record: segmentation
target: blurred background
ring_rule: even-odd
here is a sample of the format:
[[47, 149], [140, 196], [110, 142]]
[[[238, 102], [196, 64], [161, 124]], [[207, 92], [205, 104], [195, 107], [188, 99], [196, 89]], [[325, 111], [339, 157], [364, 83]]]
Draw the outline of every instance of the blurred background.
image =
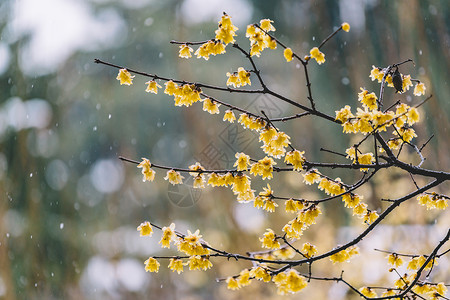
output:
[[[174, 107], [172, 96], [146, 94], [144, 84], [149, 78], [135, 77], [133, 86], [120, 86], [116, 78], [117, 70], [93, 62], [98, 58], [120, 65], [164, 76], [225, 86], [226, 73], [249, 65], [241, 55], [229, 47], [226, 55], [212, 57], [210, 61], [178, 58], [178, 47], [170, 44], [171, 40], [205, 40], [213, 37], [223, 11], [227, 12], [239, 29], [237, 42], [246, 48], [249, 42], [245, 38], [246, 25], [264, 18], [274, 19], [277, 37], [302, 57], [344, 21], [351, 25], [350, 33], [341, 32], [323, 48], [326, 58], [325, 65], [309, 64], [313, 93], [318, 109], [332, 115], [347, 103], [355, 107], [360, 86], [378, 93], [378, 85], [368, 78], [373, 65], [382, 67], [411, 58], [416, 62], [403, 65], [400, 71], [424, 82], [432, 99], [421, 107], [422, 119], [416, 127], [418, 146], [435, 135], [424, 151], [426, 168], [449, 171], [450, 59], [450, 6], [446, 0], [359, 1], [343, 0], [338, 1], [176, 0], [1, 0], [0, 8], [0, 299], [245, 299], [252, 296], [262, 299], [290, 298], [278, 296], [274, 285], [257, 283], [233, 293], [215, 279], [235, 275], [249, 263], [213, 259], [214, 268], [206, 272], [192, 271], [178, 275], [168, 271], [162, 260], [159, 274], [145, 273], [143, 262], [149, 256], [175, 253], [161, 250], [157, 242], [160, 235], [157, 231], [153, 238], [140, 238], [135, 228], [146, 219], [165, 227], [174, 221], [180, 231], [199, 229], [208, 242], [218, 248], [237, 253], [260, 250], [258, 238], [269, 226], [277, 232], [292, 217], [282, 211], [269, 215], [246, 204], [238, 204], [228, 189], [193, 190], [188, 179], [184, 185], [173, 187], [163, 180], [164, 172], [158, 170], [155, 183], [143, 183], [137, 166], [119, 161], [120, 155], [137, 160], [144, 156], [159, 164], [185, 167], [197, 161], [208, 167], [226, 168], [234, 162], [234, 152], [243, 151], [257, 158], [263, 158], [255, 135], [222, 121], [223, 107], [219, 116], [201, 112], [201, 104], [188, 108]], [[389, 272], [385, 256], [373, 248], [409, 253], [428, 254], [450, 227], [449, 212], [427, 211], [412, 200], [404, 204], [360, 245], [362, 254], [351, 263], [330, 267], [328, 262], [314, 264], [313, 271], [316, 276], [337, 276], [345, 268], [345, 278], [357, 287], [364, 285], [390, 285], [397, 277]], [[311, 118], [280, 125], [291, 137], [295, 148], [305, 150], [307, 159], [314, 161], [344, 161], [340, 157], [318, 150], [322, 147], [341, 153], [355, 141], [352, 136], [343, 135], [341, 127]], [[324, 213], [299, 244], [309, 240], [323, 252], [348, 241], [366, 228], [336, 201], [323, 206]], [[257, 62], [267, 83], [275, 90], [307, 105], [303, 70], [299, 64], [285, 62], [281, 49], [264, 52]], [[398, 169], [375, 176], [372, 183], [360, 189], [371, 209], [383, 210], [387, 205], [379, 199], [399, 197], [414, 189], [411, 179]], [[211, 92], [214, 96], [256, 112], [263, 109], [272, 117], [287, 116], [301, 112], [265, 96], [248, 96]], [[300, 174], [278, 174], [270, 183], [277, 194], [312, 199], [323, 197], [316, 189], [304, 185]], [[312, 299], [349, 299], [356, 297], [343, 285], [313, 281], [302, 293]], [[449, 259], [442, 257], [429, 280], [450, 282]], [[401, 99], [413, 106], [425, 97], [411, 97], [412, 92], [396, 96], [390, 88], [384, 97], [387, 105]], [[360, 172], [329, 171], [325, 174], [351, 182], [359, 180]], [[414, 163], [420, 162], [416, 154], [406, 150], [401, 157]], [[435, 191], [450, 194], [449, 184], [438, 187]], [[258, 190], [268, 182], [254, 182]], [[422, 178], [415, 178], [420, 185], [427, 181]], [[255, 79], [251, 88], [259, 87]]]

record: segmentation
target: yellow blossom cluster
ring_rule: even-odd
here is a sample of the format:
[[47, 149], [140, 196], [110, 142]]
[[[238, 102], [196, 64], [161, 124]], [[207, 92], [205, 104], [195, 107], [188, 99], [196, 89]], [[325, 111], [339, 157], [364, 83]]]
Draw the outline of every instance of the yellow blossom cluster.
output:
[[255, 176], [260, 175], [264, 181], [267, 177], [269, 179], [273, 178], [273, 166], [277, 164], [276, 163], [272, 158], [266, 156], [264, 158], [259, 160], [259, 161], [252, 164], [250, 169], [250, 173]]
[[428, 209], [426, 210], [435, 209], [439, 209], [443, 210], [447, 209], [448, 205], [448, 200], [441, 196], [435, 193], [427, 194], [424, 193], [417, 196], [417, 199], [420, 205], [424, 206]]
[[[378, 84], [382, 82], [384, 76], [386, 71], [387, 73], [387, 69], [383, 69], [372, 65], [372, 69], [370, 73], [370, 77], [372, 81], [378, 80]], [[413, 85], [410, 75], [405, 75], [401, 74], [402, 80], [402, 86], [403, 92], [405, 92], [409, 90]], [[424, 84], [417, 80], [414, 80], [418, 82], [417, 83], [414, 89], [413, 94], [417, 96], [424, 95], [425, 93], [426, 88]], [[392, 77], [390, 74], [386, 74], [385, 80], [389, 88], [390, 87], [394, 87], [392, 79]]]
[[370, 224], [374, 222], [378, 217], [378, 215], [376, 211], [374, 211], [367, 209], [367, 204], [360, 201], [364, 197], [357, 194], [351, 193], [347, 193], [342, 196], [342, 200], [344, 203], [345, 207], [352, 208], [353, 210], [353, 215], [356, 215], [363, 219], [363, 222]]
[[192, 104], [201, 100], [200, 97], [201, 89], [200, 89], [194, 85], [187, 84], [179, 85], [171, 80], [165, 83], [165, 88], [164, 93], [169, 95], [174, 96], [175, 106], [183, 106], [183, 105], [188, 107], [192, 105]]
[[266, 282], [270, 282], [271, 278], [272, 278], [268, 271], [264, 267], [263, 269], [264, 264], [260, 264], [260, 265], [252, 268], [251, 270], [245, 269], [240, 272], [238, 276], [229, 277], [226, 279], [227, 287], [228, 289], [235, 290], [239, 289], [250, 284], [252, 279], [260, 280]]
[[273, 192], [269, 184], [267, 184], [267, 187], [264, 187], [262, 192], [260, 192], [258, 196], [254, 200], [254, 207], [258, 208], [262, 208], [267, 211], [270, 212], [274, 212], [276, 207], [278, 207], [278, 204], [273, 200], [272, 195], [273, 197]]
[[[397, 149], [404, 142], [408, 143], [416, 136], [414, 129], [409, 127], [416, 123], [421, 119], [417, 108], [408, 105], [404, 103], [399, 104], [395, 106], [396, 112], [390, 110], [385, 112], [380, 111], [375, 107], [376, 103], [376, 97], [373, 93], [369, 93], [363, 89], [359, 95], [359, 99], [363, 104], [364, 110], [357, 107], [356, 117], [351, 111], [351, 107], [347, 105], [336, 113], [336, 119], [342, 123], [344, 133], [358, 133], [367, 134], [373, 132], [387, 131], [387, 127], [393, 126], [393, 133], [394, 137], [388, 141], [388, 146], [392, 149]], [[373, 154], [364, 158], [358, 155], [358, 162], [362, 163], [361, 159], [365, 159], [366, 162], [373, 162]], [[354, 151], [351, 156], [348, 152], [348, 157], [354, 159]], [[373, 109], [369, 110], [371, 106]]]
[[325, 62], [325, 54], [320, 51], [319, 48], [315, 47], [310, 50], [310, 56], [316, 60], [316, 61], [319, 65]]
[[303, 168], [303, 163], [305, 162], [304, 151], [293, 150], [285, 154], [286, 155], [284, 160], [287, 164], [291, 164], [292, 165], [294, 170], [300, 172]]
[[277, 237], [273, 230], [269, 228], [268, 228], [261, 239], [260, 237], [259, 239], [262, 244], [262, 247], [270, 249], [279, 249], [280, 247], [280, 243], [277, 239]]
[[281, 131], [277, 131], [274, 127], [268, 126], [260, 131], [259, 141], [263, 141], [263, 146], [260, 146], [266, 154], [275, 158], [279, 158], [283, 157], [286, 153], [286, 147], [288, 147], [290, 143], [290, 137], [285, 133]]
[[227, 83], [226, 84], [227, 86], [240, 87], [242, 86], [251, 85], [250, 76], [250, 72], [246, 71], [243, 67], [239, 67], [237, 72], [231, 73], [227, 72], [226, 76], [228, 77]]
[[[209, 60], [210, 55], [217, 55], [225, 53], [226, 51], [225, 49], [227, 44], [235, 42], [234, 37], [238, 28], [232, 24], [230, 16], [224, 14], [219, 22], [218, 28], [215, 32], [215, 39], [206, 42], [200, 45], [198, 49], [193, 53], [199, 58], [204, 58], [205, 60]], [[179, 46], [179, 57], [184, 58], [191, 58], [193, 50], [188, 44], [183, 44]]]
[[259, 29], [256, 25], [248, 25], [246, 32], [246, 37], [249, 38], [251, 48], [250, 51], [250, 55], [259, 57], [264, 49], [268, 48], [272, 49], [276, 49], [277, 45], [276, 40], [270, 37], [266, 32], [275, 31], [275, 27], [272, 25], [273, 21], [268, 19], [264, 19], [260, 21]]
[[[183, 253], [189, 256], [189, 260], [185, 262], [179, 258], [171, 258], [169, 263], [168, 268], [174, 272], [181, 273], [184, 266], [189, 266], [189, 270], [206, 270], [212, 267], [212, 264], [209, 259], [210, 250], [204, 247], [205, 243], [201, 241], [202, 235], [199, 234], [199, 230], [192, 233], [188, 230], [188, 234], [184, 236], [182, 235], [177, 235], [175, 232], [175, 224], [173, 223], [168, 227], [162, 227], [162, 236], [159, 244], [164, 248], [170, 248], [170, 244], [173, 243], [177, 246], [178, 251]], [[146, 272], [158, 272], [159, 270], [160, 264], [154, 257], [150, 257], [144, 262]], [[141, 236], [151, 236], [152, 232], [151, 224], [147, 221], [138, 226], [137, 230], [141, 232]]]
[[288, 222], [282, 229], [283, 232], [285, 232], [287, 238], [292, 239], [297, 239], [301, 237], [303, 233], [303, 231], [313, 224], [316, 224], [316, 219], [321, 213], [320, 207], [316, 205], [312, 204], [306, 208], [299, 210], [296, 217]]
[[285, 208], [286, 212], [290, 212], [295, 213], [303, 209], [305, 206], [304, 202], [300, 200], [295, 200], [291, 198], [285, 201]]
[[[226, 52], [225, 47], [225, 46], [222, 42], [218, 41], [212, 41], [210, 40], [203, 44], [195, 51], [194, 55], [196, 55], [198, 59], [199, 58], [204, 58], [205, 60], [209, 60], [210, 55], [214, 55], [213, 56], [225, 53]], [[182, 53], [181, 54], [182, 49], [180, 49], [180, 52], [179, 56], [181, 57], [185, 57], [189, 55]]]
[[265, 127], [266, 125], [266, 121], [261, 118], [257, 118], [252, 116], [250, 116], [246, 113], [242, 113], [239, 118], [238, 121], [244, 128], [247, 128], [251, 130], [259, 130]]
[[[413, 257], [409, 262], [407, 266], [407, 269], [410, 270], [417, 270], [422, 267], [422, 266], [426, 261], [426, 257], [422, 256], [416, 256], [418, 257]], [[425, 270], [431, 269], [434, 265], [438, 265], [438, 261], [434, 259], [433, 259], [426, 265]]]
[[334, 254], [329, 257], [333, 264], [347, 261], [354, 256], [359, 254], [359, 248], [356, 246], [352, 246], [340, 251]]
[[[345, 150], [347, 155], [346, 157], [352, 159], [352, 160], [354, 164], [358, 164], [369, 165], [375, 162], [375, 158], [372, 152], [364, 153], [357, 153], [355, 147], [351, 147]], [[367, 171], [369, 169], [367, 168], [362, 168], [359, 170], [363, 171]]]
[[419, 284], [415, 285], [412, 289], [412, 291], [420, 295], [424, 296], [428, 296], [431, 300], [445, 299], [444, 297], [448, 290], [446, 286], [443, 282], [441, 282], [437, 284]]
[[224, 14], [219, 22], [219, 28], [215, 31], [216, 37], [215, 35], [215, 39], [220, 41], [224, 43], [226, 45], [230, 43], [234, 43], [235, 42], [234, 37], [236, 34], [235, 32], [239, 29], [231, 23], [231, 17], [226, 14]]
[[277, 288], [277, 293], [281, 295], [293, 294], [298, 292], [303, 289], [307, 286], [307, 282], [306, 278], [299, 274], [296, 270], [290, 269], [289, 271], [280, 273], [272, 277], [272, 281], [276, 284]]

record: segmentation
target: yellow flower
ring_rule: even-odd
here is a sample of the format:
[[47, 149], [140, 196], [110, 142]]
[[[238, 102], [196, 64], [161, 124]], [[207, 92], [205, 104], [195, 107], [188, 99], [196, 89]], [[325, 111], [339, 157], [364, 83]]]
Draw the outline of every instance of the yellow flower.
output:
[[304, 151], [301, 152], [297, 150], [292, 150], [286, 154], [284, 161], [289, 164], [293, 165], [293, 169], [300, 172], [303, 168], [303, 164], [305, 161], [305, 159], [303, 155], [304, 153]]
[[201, 269], [206, 271], [208, 269], [212, 267], [212, 263], [206, 257], [202, 257], [198, 255], [194, 255], [196, 256], [191, 256], [189, 259], [189, 270], [199, 270]]
[[192, 57], [191, 52], [193, 52], [193, 49], [186, 44], [179, 46], [180, 50], [179, 51], [179, 57], [184, 58], [190, 58]]
[[372, 68], [371, 72], [370, 77], [372, 81], [377, 80], [378, 80], [378, 83], [381, 83], [383, 76], [384, 78], [384, 73], [378, 68], [374, 66], [372, 66]]
[[265, 282], [269, 282], [271, 279], [271, 277], [267, 271], [263, 268], [259, 266], [251, 269], [250, 273], [251, 277], [252, 275], [255, 279], [262, 280]]
[[265, 39], [267, 44], [270, 49], [275, 49], [277, 48], [277, 44], [276, 40], [269, 36], [268, 35], [266, 39]]
[[273, 200], [271, 199], [267, 199], [264, 201], [264, 205], [263, 209], [267, 211], [268, 212], [274, 212], [276, 207], [278, 207], [278, 204]]
[[301, 252], [306, 256], [304, 257], [309, 258], [313, 256], [318, 253], [318, 252], [317, 248], [313, 245], [309, 243], [304, 243]]
[[168, 171], [166, 177], [164, 177], [165, 180], [169, 180], [169, 181], [172, 185], [181, 184], [182, 184], [182, 179], [184, 179], [184, 178], [178, 171], [177, 173], [174, 169]]
[[197, 58], [201, 58], [202, 56], [205, 60], [209, 60], [209, 57], [212, 53], [214, 56], [216, 45], [215, 47], [215, 43], [211, 41], [208, 41], [200, 46], [194, 53], [197, 57]]
[[241, 86], [239, 76], [237, 74], [233, 73], [231, 73], [227, 72], [226, 75], [228, 77], [226, 85], [228, 86], [239, 87]]
[[313, 169], [309, 171], [305, 174], [302, 174], [304, 178], [304, 182], [308, 185], [310, 185], [314, 183], [316, 183], [320, 180], [320, 176], [317, 170], [315, 169]]
[[237, 167], [237, 171], [245, 171], [250, 163], [250, 157], [244, 153], [240, 152], [242, 153], [236, 153], [235, 156], [237, 159], [237, 160], [233, 166], [236, 167]]
[[344, 201], [345, 205], [345, 207], [352, 208], [359, 204], [362, 196], [360, 196], [356, 194], [347, 193], [342, 196], [342, 200]]
[[377, 297], [377, 293], [370, 288], [368, 287], [363, 287], [358, 290], [365, 296], [369, 298], [373, 298]]
[[400, 266], [404, 263], [402, 258], [397, 255], [396, 253], [392, 253], [387, 256], [388, 260], [388, 263], [395, 267], [399, 267]]
[[219, 114], [220, 112], [218, 107], [221, 105], [217, 103], [216, 102], [211, 100], [208, 98], [207, 98], [203, 100], [203, 111], [206, 111], [210, 113], [211, 114]]
[[247, 286], [251, 283], [250, 278], [250, 271], [247, 269], [241, 271], [238, 278], [238, 283], [239, 281], [240, 286]]
[[222, 176], [217, 174], [218, 173], [211, 173], [209, 176], [207, 184], [213, 186], [211, 187], [222, 186], [223, 184]]
[[362, 216], [366, 214], [367, 212], [367, 204], [361, 202], [353, 208], [353, 215], [357, 215]]
[[296, 203], [297, 202], [299, 201], [294, 201], [292, 198], [286, 201], [285, 202], [285, 208], [286, 212], [295, 212], [293, 213], [297, 212], [298, 209]]
[[316, 223], [315, 219], [321, 214], [321, 212], [320, 208], [316, 205], [311, 205], [310, 207], [306, 209], [298, 215], [298, 220], [302, 222], [306, 225], [316, 224], [314, 223]]
[[411, 79], [411, 76], [409, 75], [403, 75], [402, 82], [402, 87], [403, 91], [405, 91], [409, 90], [410, 87], [413, 86]]
[[340, 121], [344, 124], [349, 119], [354, 117], [354, 116], [351, 112], [351, 107], [348, 105], [345, 106], [345, 107], [338, 111], [336, 111], [335, 110], [336, 116], [335, 120], [339, 120]]
[[254, 201], [254, 207], [257, 208], [262, 208], [264, 205], [264, 198], [260, 196], [259, 196], [255, 198]]
[[231, 123], [235, 123], [233, 122], [237, 119], [236, 118], [232, 110], [226, 110], [223, 118], [223, 121], [229, 121]]
[[325, 62], [325, 57], [324, 53], [323, 53], [316, 47], [312, 48], [310, 51], [311, 58], [312, 57], [316, 60], [319, 65]]
[[293, 57], [293, 52], [291, 48], [286, 48], [284, 51], [284, 56], [287, 62], [288, 62], [292, 61]]
[[276, 236], [272, 229], [267, 229], [265, 233], [264, 234], [263, 238], [259, 238], [260, 242], [262, 243], [262, 247], [270, 249], [279, 249], [280, 247], [280, 243], [276, 240]]
[[415, 107], [411, 107], [407, 113], [406, 115], [408, 119], [407, 121], [410, 126], [417, 122], [419, 122], [420, 118], [419, 112], [418, 111]]
[[161, 87], [156, 81], [152, 80], [147, 82], [146, 81], [147, 87], [145, 91], [148, 92], [150, 92], [156, 94], [158, 93], [158, 88], [162, 88]]
[[193, 183], [193, 188], [205, 188], [205, 179], [203, 174], [198, 174], [200, 175], [195, 176]]
[[171, 80], [163, 84], [166, 86], [165, 89], [164, 93], [170, 95], [174, 95], [174, 94], [178, 88], [178, 85]]
[[363, 221], [367, 223], [367, 224], [371, 224], [372, 223], [379, 217], [377, 213], [374, 211], [370, 211], [368, 210], [366, 214], [364, 216]]
[[250, 72], [246, 71], [243, 67], [239, 67], [238, 70], [238, 75], [239, 81], [241, 86], [250, 85], [251, 85], [250, 76]]
[[151, 236], [153, 232], [153, 230], [151, 224], [147, 221], [146, 221], [142, 223], [137, 227], [138, 232], [139, 230], [140, 232], [140, 236]]
[[238, 282], [235, 278], [231, 277], [228, 277], [226, 280], [228, 290], [229, 289], [233, 290], [237, 290], [241, 287], [240, 286]]
[[277, 135], [277, 131], [272, 127], [270, 127], [262, 130], [259, 137], [259, 141], [263, 141], [264, 144], [269, 144], [273, 138]]
[[418, 85], [417, 83], [414, 89], [414, 95], [418, 96], [426, 94], [425, 93], [426, 88], [424, 84], [419, 82]]
[[238, 28], [232, 24], [231, 19], [228, 15], [224, 14], [222, 17], [221, 21], [219, 23], [219, 28], [215, 31], [216, 35], [215, 39], [221, 41], [225, 44], [234, 43], [235, 41], [233, 37], [237, 35], [236, 34], [235, 32], [239, 29]]
[[143, 179], [144, 183], [146, 181], [153, 181], [155, 177], [155, 172], [152, 168], [151, 170], [151, 164], [149, 160], [145, 158], [142, 158], [142, 161], [137, 167], [142, 169], [141, 173], [144, 175]]
[[273, 165], [277, 165], [276, 164], [273, 159], [266, 156], [262, 159], [258, 161], [258, 164], [260, 168], [260, 174], [262, 177], [262, 179], [266, 179], [267, 178], [271, 179], [273, 176], [272, 174], [273, 170]]
[[344, 31], [349, 32], [350, 28], [350, 26], [347, 22], [343, 22], [341, 26]]
[[446, 199], [440, 198], [442, 199], [439, 199], [435, 200], [435, 207], [438, 209], [445, 210], [448, 206], [448, 200]]
[[341, 262], [344, 262], [350, 259], [350, 256], [346, 249], [343, 250], [330, 256], [330, 260], [334, 263], [333, 264]]
[[377, 98], [374, 92], [369, 94], [368, 91], [361, 88], [361, 92], [358, 95], [358, 100], [364, 104], [368, 109], [372, 110], [376, 110], [377, 108]]
[[131, 75], [127, 69], [120, 69], [119, 72], [118, 77], [117, 75], [116, 79], [119, 80], [121, 85], [125, 84], [126, 85], [131, 85], [132, 83], [132, 79], [136, 76]]
[[292, 293], [296, 293], [303, 289], [307, 286], [307, 280], [296, 271], [291, 269], [288, 273], [286, 279], [287, 290]]
[[268, 32], [271, 31], [276, 31], [275, 27], [272, 25], [273, 21], [269, 19], [264, 19], [260, 20], [260, 25], [261, 29], [262, 29]]
[[235, 194], [243, 193], [250, 189], [250, 180], [248, 176], [244, 174], [240, 174], [236, 176], [235, 176], [233, 181], [233, 185], [232, 189]]
[[214, 43], [213, 52], [212, 54], [215, 55], [226, 53], [225, 46], [223, 43], [217, 41]]
[[162, 232], [163, 232], [161, 240], [159, 242], [163, 248], [170, 248], [170, 242], [174, 239], [175, 235], [175, 225], [174, 223], [170, 223], [172, 224], [168, 227], [164, 227], [162, 228]]
[[158, 273], [160, 264], [155, 258], [151, 257], [144, 262], [145, 266], [145, 271], [148, 272], [154, 272]]
[[197, 162], [194, 164], [189, 166], [189, 170], [193, 172], [189, 172], [190, 175], [193, 176], [197, 176], [203, 172], [200, 171], [205, 171], [205, 168], [201, 166], [202, 165], [198, 162]]
[[433, 290], [441, 296], [445, 296], [446, 292], [447, 294], [447, 289], [446, 285], [442, 282], [438, 283], [435, 287], [434, 285]]
[[174, 272], [176, 271], [179, 275], [182, 271], [183, 273], [183, 261], [180, 259], [171, 258], [168, 267], [170, 269]]

